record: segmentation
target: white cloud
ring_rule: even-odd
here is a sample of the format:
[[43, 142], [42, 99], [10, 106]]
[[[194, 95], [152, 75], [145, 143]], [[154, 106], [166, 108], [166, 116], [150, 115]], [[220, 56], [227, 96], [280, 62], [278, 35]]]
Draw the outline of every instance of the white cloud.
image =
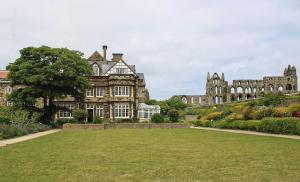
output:
[[73, 0], [46, 0], [42, 1], [26, 0], [13, 0], [4, 2], [0, 9], [0, 67], [4, 68], [18, 56], [18, 50], [23, 47], [45, 45], [81, 50], [87, 57], [96, 49], [100, 50], [102, 44], [108, 44], [110, 52], [123, 52], [128, 63], [136, 65], [138, 71], [145, 73], [147, 83], [151, 96], [155, 98], [166, 98], [176, 94], [204, 94], [205, 81], [207, 72], [224, 72], [229, 82], [233, 79], [246, 78], [260, 78], [264, 75], [280, 75], [287, 64], [293, 64], [300, 69], [300, 7], [300, 2], [296, 0], [256, 0], [252, 1], [240, 0], [229, 0], [223, 1], [209, 0], [205, 1], [193, 0], [182, 1], [176, 0], [151, 0], [147, 1], [135, 0], [127, 0], [119, 1], [115, 0], [105, 1], [89, 0], [85, 1]]

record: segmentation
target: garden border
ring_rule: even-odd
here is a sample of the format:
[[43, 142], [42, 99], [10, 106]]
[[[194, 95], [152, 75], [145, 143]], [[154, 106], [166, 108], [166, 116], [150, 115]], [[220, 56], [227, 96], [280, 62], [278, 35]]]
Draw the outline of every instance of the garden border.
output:
[[63, 125], [63, 130], [83, 130], [81, 129], [90, 130], [96, 130], [115, 129], [122, 129], [120, 128], [128, 129], [132, 129], [136, 128], [143, 129], [150, 129], [154, 128], [169, 129], [185, 128], [189, 128], [192, 126], [188, 124], [176, 123], [118, 123], [98, 124], [74, 124], [68, 123]]

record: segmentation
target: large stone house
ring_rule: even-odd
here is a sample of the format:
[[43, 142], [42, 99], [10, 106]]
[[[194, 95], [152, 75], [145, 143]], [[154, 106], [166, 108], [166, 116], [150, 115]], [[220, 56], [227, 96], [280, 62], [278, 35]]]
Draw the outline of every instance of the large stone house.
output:
[[211, 76], [208, 72], [207, 76], [206, 87], [206, 95], [180, 95], [174, 96], [181, 99], [185, 103], [193, 105], [212, 105], [217, 104], [230, 103], [236, 101], [242, 101], [254, 99], [258, 98], [266, 94], [270, 93], [274, 93], [293, 94], [298, 92], [297, 75], [295, 66], [289, 65], [284, 71], [283, 76], [267, 76], [260, 80], [247, 79], [239, 80], [233, 80], [232, 84], [229, 84], [225, 79], [224, 73], [220, 74], [215, 73]]
[[[93, 69], [93, 74], [87, 77], [90, 82], [92, 87], [86, 90], [84, 99], [82, 103], [75, 102], [74, 98], [68, 96], [62, 99], [55, 99], [55, 104], [69, 108], [72, 111], [80, 107], [84, 107], [87, 111], [88, 115], [87, 121], [91, 122], [96, 117], [105, 118], [114, 120], [121, 119], [132, 119], [138, 117], [138, 108], [147, 110], [149, 109], [140, 106], [149, 98], [149, 94], [146, 85], [144, 74], [137, 72], [135, 65], [130, 65], [125, 62], [121, 53], [113, 53], [111, 61], [107, 59], [107, 46], [103, 46], [103, 53], [102, 55], [96, 50], [87, 60]], [[0, 100], [2, 105], [8, 105], [6, 98], [6, 94], [9, 94], [12, 90], [7, 79], [8, 71], [2, 71], [0, 74]], [[55, 117], [57, 118], [72, 118], [72, 112], [64, 111], [59, 111]], [[142, 120], [149, 120], [148, 114], [143, 115], [139, 115]], [[160, 110], [151, 112], [152, 113], [146, 112], [152, 115]], [[36, 105], [42, 105], [42, 103], [38, 100]]]

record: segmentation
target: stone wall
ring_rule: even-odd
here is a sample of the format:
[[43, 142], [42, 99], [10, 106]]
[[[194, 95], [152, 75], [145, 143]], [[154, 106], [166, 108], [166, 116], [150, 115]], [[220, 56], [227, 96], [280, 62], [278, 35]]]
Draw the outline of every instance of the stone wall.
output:
[[63, 125], [63, 130], [95, 130], [114, 129], [132, 129], [136, 128], [145, 129], [157, 128], [166, 129], [185, 128], [190, 128], [190, 125], [186, 124], [176, 123], [162, 123], [158, 124], [148, 123], [119, 123], [99, 124], [72, 124], [68, 123]]

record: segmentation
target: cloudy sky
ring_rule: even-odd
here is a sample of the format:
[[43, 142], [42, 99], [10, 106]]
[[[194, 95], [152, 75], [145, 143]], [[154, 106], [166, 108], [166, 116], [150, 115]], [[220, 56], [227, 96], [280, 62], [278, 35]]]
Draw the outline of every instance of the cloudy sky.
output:
[[58, 0], [11, 0], [2, 2], [0, 8], [0, 69], [5, 69], [7, 64], [14, 61], [19, 55], [18, 50], [24, 47], [46, 45], [53, 47], [64, 47], [82, 51], [87, 58], [95, 49], [101, 51], [103, 43], [108, 45], [109, 54], [116, 52], [124, 53], [125, 61], [131, 64], [135, 64], [139, 72], [144, 72], [151, 97], [158, 99], [164, 99], [176, 94], [204, 94], [206, 76], [207, 72], [224, 72], [226, 79], [230, 82], [234, 79], [259, 79], [266, 75], [281, 75], [284, 68], [289, 64], [293, 64], [300, 70], [300, 0], [177, 0]]

